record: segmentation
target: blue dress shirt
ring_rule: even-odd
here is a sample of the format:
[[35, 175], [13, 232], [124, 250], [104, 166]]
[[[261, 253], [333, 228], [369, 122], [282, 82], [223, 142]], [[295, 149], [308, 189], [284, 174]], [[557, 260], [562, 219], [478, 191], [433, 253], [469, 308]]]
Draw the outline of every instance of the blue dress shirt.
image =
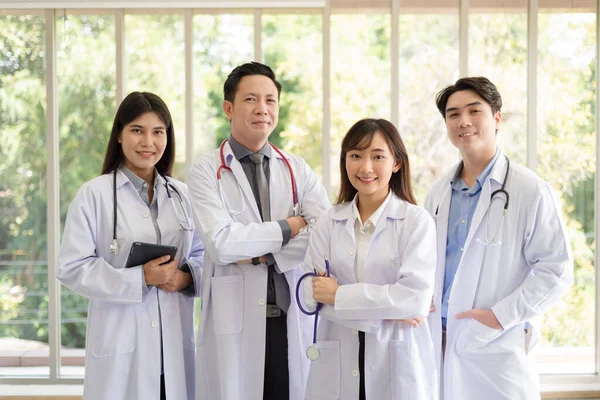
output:
[[450, 183], [452, 190], [449, 213], [446, 252], [444, 281], [441, 313], [442, 317], [442, 325], [446, 326], [448, 310], [448, 302], [454, 278], [461, 260], [464, 246], [470, 229], [470, 225], [480, 196], [483, 185], [490, 173], [499, 155], [499, 150], [497, 150], [493, 158], [477, 178], [474, 185], [470, 189], [460, 177], [461, 169], [458, 170], [457, 173]]

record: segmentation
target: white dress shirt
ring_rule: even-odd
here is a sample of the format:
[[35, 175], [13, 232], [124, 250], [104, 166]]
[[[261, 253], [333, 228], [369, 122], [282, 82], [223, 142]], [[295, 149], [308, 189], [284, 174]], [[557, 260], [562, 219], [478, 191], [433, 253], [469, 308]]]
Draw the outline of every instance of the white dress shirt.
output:
[[375, 228], [380, 217], [390, 200], [392, 192], [390, 191], [384, 201], [374, 213], [369, 217], [365, 223], [362, 222], [357, 204], [358, 198], [358, 193], [353, 200], [352, 205], [354, 220], [356, 247], [356, 255], [354, 269], [356, 277], [358, 282], [364, 282], [364, 260], [368, 247], [371, 242]]

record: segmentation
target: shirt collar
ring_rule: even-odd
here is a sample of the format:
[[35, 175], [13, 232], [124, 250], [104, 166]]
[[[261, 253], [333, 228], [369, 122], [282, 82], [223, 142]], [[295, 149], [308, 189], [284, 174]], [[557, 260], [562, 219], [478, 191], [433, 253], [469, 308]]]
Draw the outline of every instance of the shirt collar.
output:
[[[147, 188], [146, 181], [138, 176], [127, 167], [123, 163], [120, 167], [120, 169], [126, 176], [131, 182], [136, 190], [140, 193]], [[154, 175], [155, 179], [154, 180], [154, 189], [158, 188], [159, 180], [159, 175], [155, 168]]]
[[[228, 142], [236, 159], [239, 161], [253, 153], [253, 152], [235, 140], [234, 136], [230, 136]], [[257, 153], [263, 154], [266, 158], [270, 159], [271, 155], [271, 147], [267, 141], [265, 144]]]
[[392, 196], [392, 191], [390, 190], [386, 198], [382, 204], [378, 208], [364, 223], [361, 220], [357, 204], [358, 196], [358, 192], [355, 196], [352, 202], [353, 220], [359, 223], [361, 227], [367, 226], [369, 222], [375, 227], [388, 204]]
[[468, 188], [464, 181], [460, 178], [460, 174], [462, 170], [462, 164], [457, 170], [454, 176], [450, 182], [452, 189], [459, 191], [464, 191], [473, 194], [477, 193], [482, 187], [485, 181], [490, 174], [497, 160], [500, 153], [499, 149], [497, 149], [495, 154], [491, 161], [488, 164], [476, 179], [475, 184], [470, 188]]

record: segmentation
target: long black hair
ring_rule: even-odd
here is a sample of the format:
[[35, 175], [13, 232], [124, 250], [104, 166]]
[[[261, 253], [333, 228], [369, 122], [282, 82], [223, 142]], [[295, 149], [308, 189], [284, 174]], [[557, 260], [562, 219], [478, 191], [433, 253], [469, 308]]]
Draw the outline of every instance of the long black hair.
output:
[[165, 150], [161, 158], [155, 166], [156, 170], [162, 175], [170, 176], [173, 168], [175, 153], [175, 138], [172, 118], [167, 106], [163, 100], [158, 96], [149, 92], [131, 92], [121, 103], [116, 113], [102, 168], [102, 174], [113, 172], [126, 160], [119, 139], [124, 127], [142, 115], [149, 112], [154, 112], [164, 123], [166, 128], [167, 142]]

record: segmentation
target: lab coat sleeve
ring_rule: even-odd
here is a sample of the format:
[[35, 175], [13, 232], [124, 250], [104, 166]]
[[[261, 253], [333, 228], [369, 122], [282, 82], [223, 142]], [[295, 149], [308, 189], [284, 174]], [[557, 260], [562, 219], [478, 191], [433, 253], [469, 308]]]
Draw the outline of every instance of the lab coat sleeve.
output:
[[194, 229], [192, 245], [189, 256], [185, 262], [187, 262], [193, 282], [192, 286], [194, 291], [190, 293], [186, 291], [182, 293], [189, 297], [201, 297], [201, 281], [204, 259], [204, 246], [199, 237], [198, 231]]
[[548, 309], [559, 300], [561, 296], [573, 281], [573, 261], [570, 246], [560, 212], [560, 207], [558, 201], [547, 184], [541, 181], [538, 185], [539, 195], [529, 214], [523, 248], [527, 263], [531, 269], [530, 273], [516, 290], [493, 306], [492, 310], [504, 329], [508, 329], [514, 326], [525, 322]]
[[69, 208], [63, 233], [61, 248], [59, 252], [57, 277], [65, 286], [91, 300], [104, 301], [115, 303], [142, 303], [143, 281], [142, 266], [127, 268], [115, 268], [97, 254], [97, 247], [98, 239], [95, 235], [98, 231], [98, 224], [106, 223], [98, 213], [95, 200], [95, 194], [91, 188], [82, 186]]
[[[325, 190], [323, 186], [318, 180], [317, 176], [304, 160], [300, 159], [301, 165], [299, 169], [302, 173], [298, 178], [302, 177], [302, 182], [297, 185], [298, 189], [302, 188], [302, 192], [299, 196], [300, 206], [300, 214], [308, 224], [314, 224], [324, 211], [330, 207], [330, 204]], [[276, 261], [276, 268], [278, 272], [282, 273], [295, 268], [304, 260], [306, 251], [308, 244], [309, 228], [306, 228], [284, 245], [279, 252], [273, 254]]]
[[[242, 223], [234, 221], [221, 199], [215, 171], [208, 167], [209, 161], [205, 158], [191, 167], [188, 172], [188, 177], [190, 200], [197, 229], [206, 251], [213, 262], [218, 265], [224, 265], [270, 253], [274, 254], [280, 250], [282, 245], [282, 233], [279, 223], [275, 221], [256, 223]], [[240, 195], [235, 187], [236, 195]]]
[[[329, 212], [325, 212], [318, 220], [310, 231], [308, 249], [302, 267], [302, 274], [317, 271], [326, 272], [325, 259], [329, 258], [330, 246], [330, 237], [331, 221]], [[323, 305], [319, 313], [319, 316], [326, 319], [348, 328], [355, 329], [369, 333], [376, 333], [381, 325], [381, 320], [366, 319], [364, 320], [340, 319], [337, 314], [332, 305]], [[302, 299], [304, 308], [308, 311], [313, 311], [316, 307], [316, 303], [313, 297], [313, 283], [312, 276], [308, 276], [302, 282]]]
[[[194, 225], [194, 229], [192, 237], [192, 242], [189, 253], [185, 259], [180, 262], [183, 263], [187, 263], [189, 267], [189, 271], [191, 275], [193, 283], [189, 288], [184, 289], [181, 293], [188, 297], [201, 297], [201, 280], [204, 261], [204, 251], [205, 253], [204, 245], [200, 239], [198, 231]], [[189, 189], [187, 185], [181, 184], [181, 189], [185, 195], [188, 215], [192, 215], [192, 208], [189, 199]]]
[[[411, 226], [403, 232], [409, 236], [401, 250], [403, 255], [396, 282], [392, 284], [382, 285], [367, 283], [361, 283], [342, 285], [337, 289], [334, 308], [339, 319], [403, 319], [426, 316], [429, 311], [433, 289], [436, 263], [436, 245], [435, 229], [433, 221], [422, 208], [415, 216]], [[402, 247], [402, 238], [398, 244]]]

